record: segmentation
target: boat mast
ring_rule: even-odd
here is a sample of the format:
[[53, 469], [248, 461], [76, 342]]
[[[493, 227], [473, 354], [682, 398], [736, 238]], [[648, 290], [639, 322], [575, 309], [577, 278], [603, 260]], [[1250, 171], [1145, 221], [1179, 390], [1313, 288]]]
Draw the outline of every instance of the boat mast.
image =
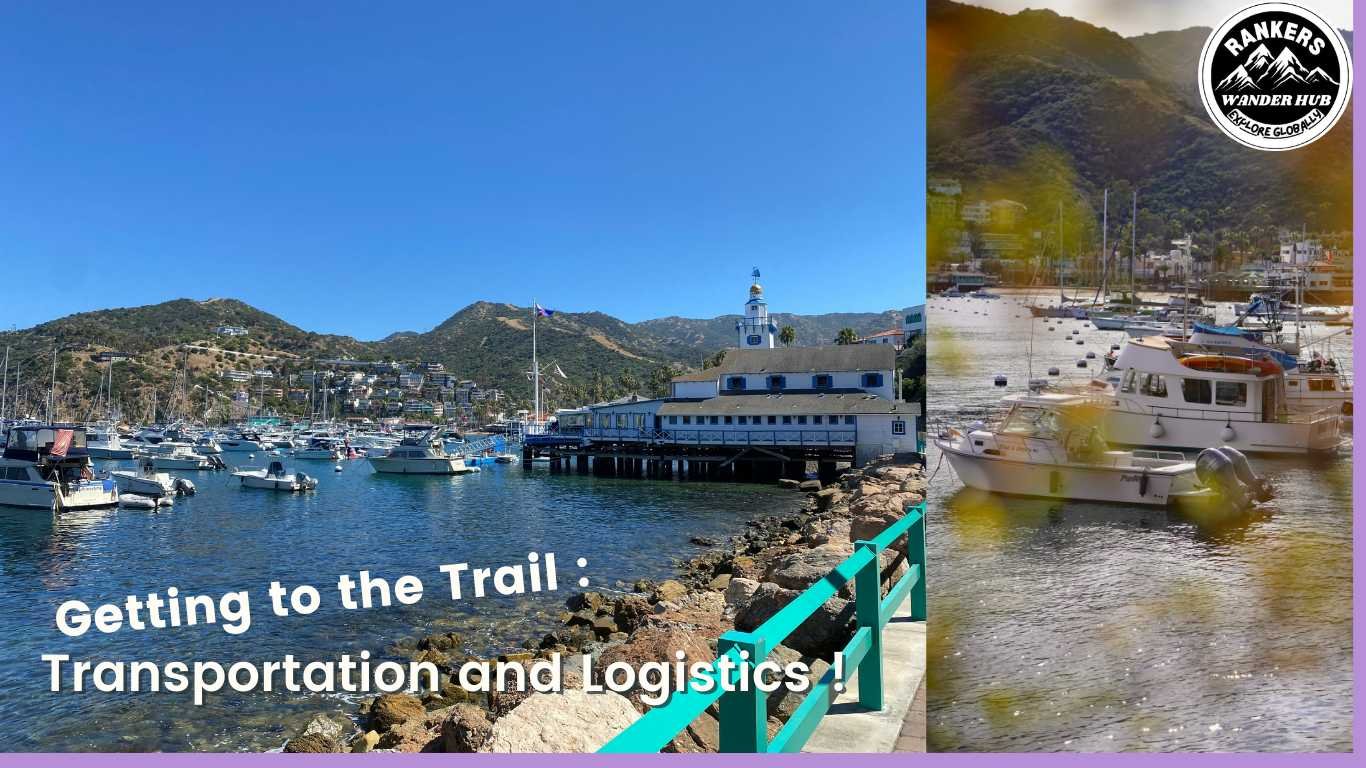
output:
[[1059, 249], [1058, 253], [1059, 269], [1059, 279], [1060, 305], [1066, 301], [1065, 288], [1064, 261], [1063, 234], [1062, 209], [1061, 201], [1059, 201], [1058, 206]]
[[7, 345], [5, 351], [3, 364], [0, 368], [0, 421], [3, 421], [6, 410], [8, 389], [8, 363], [11, 346]]
[[537, 354], [537, 316], [539, 312], [539, 305], [533, 298], [533, 365], [532, 369], [533, 381], [533, 410], [532, 425], [538, 423], [540, 419], [540, 395], [539, 368]]
[[1108, 188], [1103, 191], [1102, 249], [1101, 254], [1101, 278], [1093, 303], [1093, 307], [1099, 304], [1102, 294], [1107, 294], [1108, 282]]
[[1131, 234], [1131, 251], [1129, 263], [1130, 289], [1130, 301], [1134, 312], [1137, 311], [1138, 302], [1136, 292], [1134, 266], [1136, 255], [1136, 188], [1132, 193]]
[[52, 374], [51, 385], [48, 398], [47, 417], [48, 424], [53, 424], [54, 410], [54, 404], [57, 362], [59, 348], [54, 347], [52, 367]]

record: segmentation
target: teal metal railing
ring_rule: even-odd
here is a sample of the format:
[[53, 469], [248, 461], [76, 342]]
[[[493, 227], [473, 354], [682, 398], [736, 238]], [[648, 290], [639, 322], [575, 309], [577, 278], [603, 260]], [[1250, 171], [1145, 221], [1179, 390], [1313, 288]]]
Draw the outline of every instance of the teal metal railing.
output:
[[[767, 738], [767, 694], [753, 686], [727, 691], [722, 685], [722, 667], [715, 661], [702, 676], [712, 684], [704, 691], [690, 679], [686, 691], [674, 694], [666, 703], [649, 711], [598, 751], [610, 753], [657, 752], [719, 699], [720, 752], [799, 752], [837, 696], [834, 686], [858, 676], [860, 707], [876, 711], [883, 707], [882, 630], [909, 596], [912, 620], [926, 619], [924, 503], [907, 509], [906, 514], [871, 540], [856, 541], [856, 551], [819, 581], [812, 585], [752, 632], [729, 631], [718, 640], [718, 654], [730, 658], [729, 687], [737, 688], [742, 658], [756, 665], [850, 581], [854, 581], [856, 632], [843, 650], [843, 675], [838, 679], [833, 665], [807, 693], [805, 698], [771, 742]], [[906, 535], [907, 570], [882, 597], [879, 553]]]

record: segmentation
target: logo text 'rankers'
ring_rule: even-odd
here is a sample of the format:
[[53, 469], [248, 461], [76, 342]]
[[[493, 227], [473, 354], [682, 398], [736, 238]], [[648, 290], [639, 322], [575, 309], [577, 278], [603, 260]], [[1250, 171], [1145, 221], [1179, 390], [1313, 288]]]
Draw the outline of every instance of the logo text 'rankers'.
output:
[[1239, 55], [1244, 48], [1258, 42], [1270, 39], [1280, 39], [1294, 42], [1308, 49], [1311, 55], [1317, 56], [1326, 44], [1324, 39], [1316, 35], [1309, 29], [1292, 22], [1270, 21], [1261, 21], [1240, 29], [1235, 36], [1230, 36], [1222, 45], [1234, 56]]

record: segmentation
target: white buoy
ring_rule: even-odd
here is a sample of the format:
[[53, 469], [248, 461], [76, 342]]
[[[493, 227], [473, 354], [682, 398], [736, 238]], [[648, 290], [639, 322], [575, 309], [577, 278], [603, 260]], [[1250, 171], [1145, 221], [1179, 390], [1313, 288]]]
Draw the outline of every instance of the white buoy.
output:
[[342, 472], [343, 468], [341, 464], [337, 464], [334, 468], [335, 473], [336, 472]]
[[255, 458], [255, 454], [253, 453], [249, 453], [248, 457], [249, 459], [253, 459]]

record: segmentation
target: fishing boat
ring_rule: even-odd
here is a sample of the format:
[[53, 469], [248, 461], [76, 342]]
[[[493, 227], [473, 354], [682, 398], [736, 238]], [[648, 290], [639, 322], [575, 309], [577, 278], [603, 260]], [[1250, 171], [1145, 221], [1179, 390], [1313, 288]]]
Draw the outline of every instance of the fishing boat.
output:
[[173, 494], [175, 489], [174, 480], [170, 474], [157, 471], [152, 458], [144, 457], [138, 463], [138, 468], [134, 470], [116, 470], [110, 473], [122, 493], [139, 495], [154, 498]]
[[236, 471], [232, 476], [239, 478], [242, 487], [292, 492], [315, 490], [319, 481], [303, 473], [287, 471], [282, 462], [272, 460], [266, 469]]
[[1249, 352], [1245, 355], [1212, 355], [1166, 338], [1155, 336], [1127, 340], [1105, 377], [1093, 381], [1086, 391], [1103, 410], [1102, 428], [1108, 441], [1121, 445], [1179, 449], [1201, 449], [1225, 444], [1245, 452], [1300, 454], [1335, 451], [1341, 440], [1339, 415], [1330, 409], [1308, 413], [1293, 413], [1287, 405], [1285, 372], [1272, 356]]
[[1010, 495], [1157, 506], [1218, 503], [1226, 507], [1243, 508], [1253, 500], [1267, 497], [1267, 487], [1254, 477], [1243, 479], [1238, 474], [1252, 475], [1241, 455], [1210, 448], [1193, 463], [1180, 452], [1148, 450], [1112, 451], [1102, 436], [1093, 402], [1081, 395], [1036, 390], [1003, 398], [1010, 410], [994, 430], [979, 423], [963, 431], [954, 429], [944, 432], [934, 441], [962, 482], [973, 489]]
[[47, 509], [58, 511], [112, 507], [118, 502], [118, 488], [112, 479], [96, 479], [93, 473], [84, 428], [50, 425], [13, 427], [8, 431], [4, 449], [0, 456], [0, 505]]
[[426, 474], [449, 475], [465, 474], [478, 470], [467, 466], [461, 456], [447, 452], [435, 427], [405, 427], [406, 436], [397, 445], [382, 456], [366, 456], [377, 473], [394, 474]]

